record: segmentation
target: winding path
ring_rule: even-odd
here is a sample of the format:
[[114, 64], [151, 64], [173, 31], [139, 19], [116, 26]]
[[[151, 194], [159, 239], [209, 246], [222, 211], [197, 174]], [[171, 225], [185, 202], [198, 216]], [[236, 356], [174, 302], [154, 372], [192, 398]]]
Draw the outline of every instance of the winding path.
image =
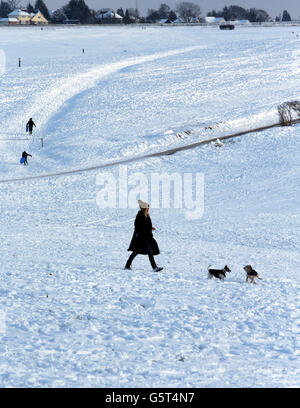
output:
[[[215, 137], [207, 139], [197, 142], [190, 144], [169, 149], [157, 152], [147, 154], [140, 156], [135, 156], [130, 158], [104, 163], [94, 166], [78, 169], [76, 169], [59, 172], [43, 174], [21, 178], [12, 178], [8, 179], [0, 180], [0, 183], [5, 183], [12, 182], [33, 180], [45, 178], [64, 176], [68, 176], [89, 171], [94, 171], [100, 169], [107, 168], [119, 165], [122, 165], [142, 160], [169, 155], [182, 151], [191, 149], [214, 142], [218, 139], [223, 140], [230, 139], [251, 133], [260, 132], [271, 128], [283, 126], [279, 123], [274, 124], [265, 126], [247, 130], [236, 133], [223, 136]], [[300, 119], [292, 120], [292, 124], [300, 123]]]

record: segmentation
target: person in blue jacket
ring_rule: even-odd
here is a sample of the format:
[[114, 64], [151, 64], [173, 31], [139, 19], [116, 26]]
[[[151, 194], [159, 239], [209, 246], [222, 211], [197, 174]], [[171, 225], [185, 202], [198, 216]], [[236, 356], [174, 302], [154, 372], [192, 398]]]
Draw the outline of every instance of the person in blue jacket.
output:
[[27, 157], [29, 156], [32, 157], [32, 155], [27, 153], [26, 151], [23, 151], [22, 155], [22, 159], [24, 159], [23, 161], [24, 165], [28, 165]]

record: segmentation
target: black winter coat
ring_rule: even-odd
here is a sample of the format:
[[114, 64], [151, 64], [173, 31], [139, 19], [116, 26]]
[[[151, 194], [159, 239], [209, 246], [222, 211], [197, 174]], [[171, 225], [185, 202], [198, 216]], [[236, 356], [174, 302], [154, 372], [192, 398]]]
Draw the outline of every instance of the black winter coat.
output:
[[32, 157], [32, 155], [27, 153], [25, 150], [22, 154], [22, 158], [28, 159], [27, 158], [28, 156]]
[[156, 241], [153, 237], [152, 230], [152, 224], [150, 216], [146, 218], [141, 209], [137, 215], [135, 221], [135, 228], [134, 232], [128, 251], [136, 252], [136, 253], [145, 255], [148, 254], [147, 241], [153, 251], [153, 255], [157, 255], [160, 253], [158, 245]]
[[29, 120], [27, 123], [29, 130], [32, 131], [33, 130], [33, 126], [37, 127], [36, 126], [34, 122], [33, 121], [33, 120]]

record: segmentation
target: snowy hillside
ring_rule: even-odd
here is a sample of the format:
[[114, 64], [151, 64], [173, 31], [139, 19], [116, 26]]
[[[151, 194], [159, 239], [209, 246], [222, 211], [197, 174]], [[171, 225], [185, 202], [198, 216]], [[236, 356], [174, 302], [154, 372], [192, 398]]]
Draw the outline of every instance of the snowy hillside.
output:
[[[133, 271], [124, 271], [137, 208], [100, 208], [97, 204], [100, 174], [110, 172], [117, 180], [120, 166], [63, 176], [11, 182], [7, 180], [87, 168], [115, 160], [138, 156], [278, 121], [276, 107], [284, 101], [299, 99], [300, 41], [292, 31], [299, 33], [299, 27], [242, 28], [226, 32], [206, 27], [158, 27], [143, 29], [139, 27], [0, 28], [0, 47], [6, 54], [6, 72], [0, 78], [1, 165], [0, 227], [0, 387], [300, 387], [299, 343], [300, 151], [299, 126], [276, 128], [225, 141], [221, 149], [212, 144], [172, 155], [132, 162], [126, 167], [129, 175], [140, 173], [149, 181], [153, 173], [202, 173], [204, 177], [204, 214], [200, 219], [188, 220], [185, 208], [151, 208], [150, 212], [161, 253], [156, 260], [165, 269], [160, 273], [153, 273], [147, 257], [139, 256], [133, 261]], [[228, 264], [232, 271], [224, 282], [206, 279], [209, 264], [218, 269]], [[250, 263], [263, 279], [256, 286], [246, 283], [243, 267]], [[31, 116], [37, 126], [30, 141], [24, 125]], [[26, 167], [18, 164], [23, 149], [33, 155]]]

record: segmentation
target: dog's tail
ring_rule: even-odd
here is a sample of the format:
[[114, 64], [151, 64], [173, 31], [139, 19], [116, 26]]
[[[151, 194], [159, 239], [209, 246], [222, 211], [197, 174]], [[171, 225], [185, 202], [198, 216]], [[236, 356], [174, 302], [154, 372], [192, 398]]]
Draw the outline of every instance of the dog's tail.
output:
[[212, 265], [209, 265], [207, 268], [208, 272], [209, 270], [210, 269]]
[[264, 280], [258, 275], [257, 274], [257, 278], [261, 280]]

